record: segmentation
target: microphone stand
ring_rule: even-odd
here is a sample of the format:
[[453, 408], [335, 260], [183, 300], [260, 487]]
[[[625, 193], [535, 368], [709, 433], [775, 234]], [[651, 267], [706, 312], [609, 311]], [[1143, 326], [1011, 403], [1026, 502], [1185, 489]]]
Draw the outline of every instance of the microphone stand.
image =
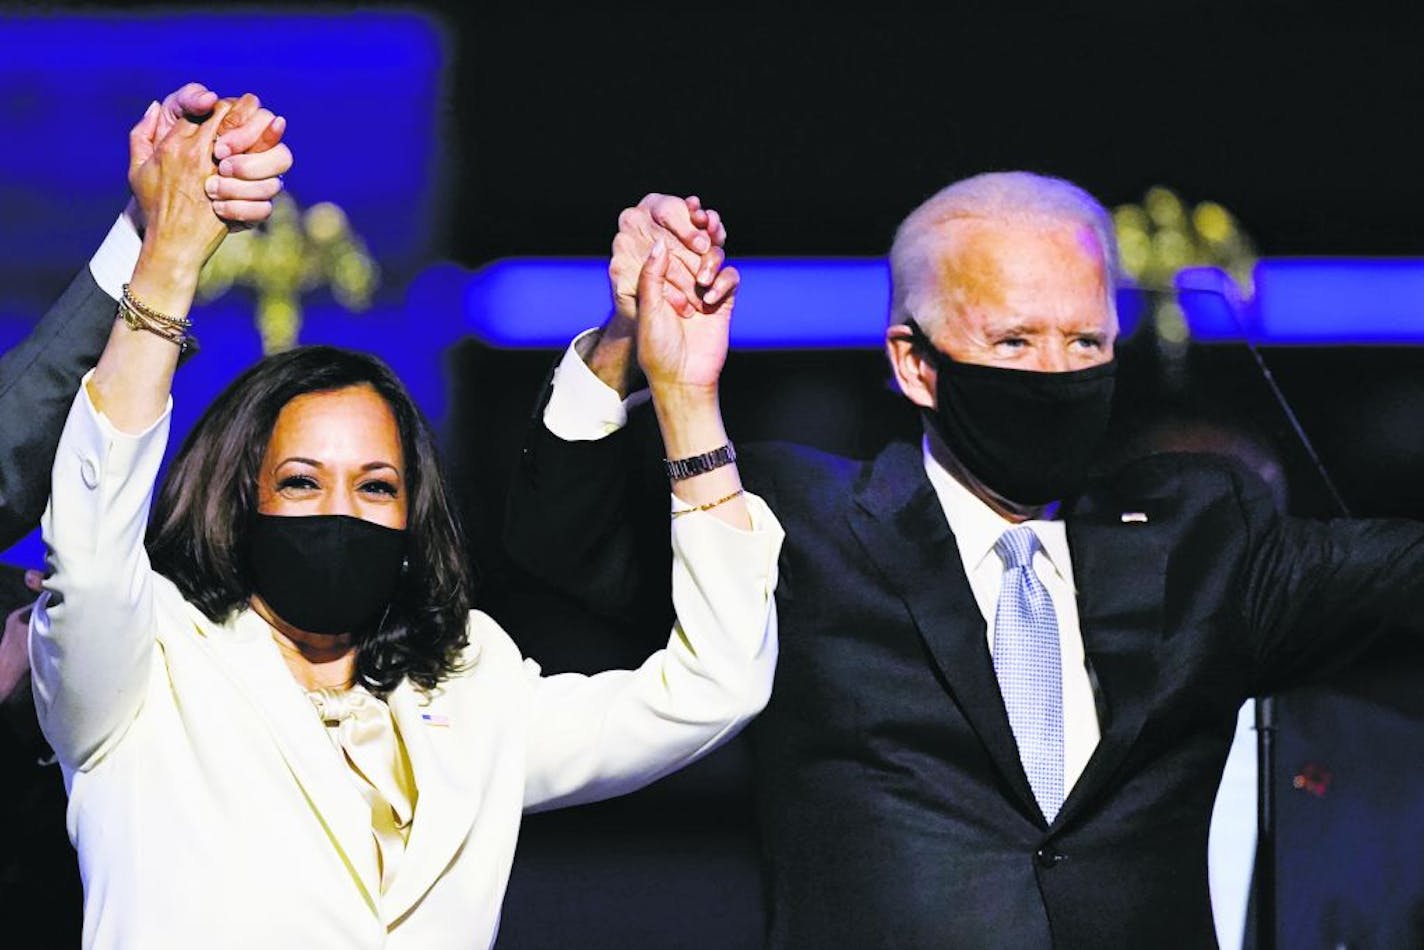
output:
[[1274, 697], [1262, 697], [1254, 700], [1254, 722], [1257, 750], [1257, 834], [1252, 883], [1251, 905], [1255, 920], [1255, 950], [1276, 950], [1277, 941], [1276, 910], [1276, 863], [1275, 784], [1274, 780], [1276, 719]]

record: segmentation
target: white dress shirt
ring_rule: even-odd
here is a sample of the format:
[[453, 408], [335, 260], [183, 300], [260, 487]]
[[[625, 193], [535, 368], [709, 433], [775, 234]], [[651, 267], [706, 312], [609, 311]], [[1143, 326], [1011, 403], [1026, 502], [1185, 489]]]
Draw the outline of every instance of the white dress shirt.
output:
[[[1064, 789], [1071, 790], [1098, 744], [1100, 731], [1095, 702], [1086, 663], [1076, 600], [1076, 589], [1064, 522], [1057, 520], [1032, 520], [1024, 523], [1035, 532], [1041, 544], [1033, 559], [1033, 569], [1046, 588], [1054, 605], [1059, 634], [1062, 680], [1064, 743]], [[1016, 525], [999, 515], [947, 471], [931, 453], [927, 438], [923, 447], [925, 470], [956, 540], [963, 566], [986, 626], [989, 649], [992, 656], [994, 621], [1004, 568], [993, 547], [1003, 533]]]
[[[1026, 522], [1038, 536], [1042, 545], [1034, 560], [1034, 569], [1050, 594], [1057, 615], [1062, 665], [1065, 790], [1071, 790], [1100, 739], [1100, 728], [1082, 640], [1071, 560], [1064, 523], [1054, 520]], [[931, 454], [926, 441], [924, 453], [926, 471], [955, 536], [966, 575], [984, 620], [991, 654], [993, 649], [993, 623], [1004, 566], [992, 549], [1001, 534], [1014, 525], [997, 514], [944, 469]], [[646, 391], [621, 399], [589, 369], [584, 360], [595, 338], [589, 330], [574, 340], [554, 372], [552, 393], [542, 420], [551, 433], [566, 441], [591, 441], [607, 436], [626, 425], [629, 408], [648, 397]]]

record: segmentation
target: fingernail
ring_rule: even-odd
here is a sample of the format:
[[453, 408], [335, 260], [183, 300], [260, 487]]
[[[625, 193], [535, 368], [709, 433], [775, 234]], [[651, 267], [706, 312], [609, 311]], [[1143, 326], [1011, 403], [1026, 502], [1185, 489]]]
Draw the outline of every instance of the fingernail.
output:
[[706, 253], [710, 248], [710, 242], [707, 236], [700, 232], [694, 239], [693, 245], [693, 249], [699, 253]]
[[204, 188], [205, 192], [209, 198], [216, 198], [218, 190], [218, 181], [216, 176], [210, 176], [205, 179]]
[[709, 305], [715, 303], [718, 297], [718, 293], [714, 290], [707, 292], [704, 298], [704, 302]]
[[650, 257], [656, 257], [661, 256], [665, 249], [665, 243], [662, 238], [658, 238], [653, 245], [650, 252]]
[[214, 151], [214, 157], [219, 160], [227, 158], [232, 152], [231, 147], [225, 142], [220, 140], [215, 144]]
[[144, 114], [145, 118], [149, 118], [160, 108], [160, 104], [155, 100], [150, 103]]
[[225, 159], [220, 162], [218, 169], [220, 174], [227, 176], [231, 176], [233, 173], [233, 165], [230, 159]]

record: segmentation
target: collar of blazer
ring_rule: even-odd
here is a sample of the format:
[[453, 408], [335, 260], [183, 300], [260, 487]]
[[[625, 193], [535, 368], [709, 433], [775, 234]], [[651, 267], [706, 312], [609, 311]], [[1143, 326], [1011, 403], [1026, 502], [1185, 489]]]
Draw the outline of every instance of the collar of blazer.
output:
[[[896, 443], [881, 453], [856, 489], [848, 513], [851, 529], [904, 601], [918, 631], [957, 704], [1011, 790], [1018, 808], [1029, 820], [1047, 828], [1025, 777], [1001, 698], [979, 611], [941, 506], [927, 478], [918, 446]], [[1053, 825], [1060, 827], [1109, 786], [1143, 724], [1157, 676], [1157, 646], [1161, 642], [1165, 557], [1161, 527], [1151, 522], [1121, 521], [1123, 509], [1153, 513], [1153, 500], [1138, 497], [1096, 506], [1079, 500], [1066, 521], [1077, 587], [1082, 635], [1095, 686], [1102, 737], [1082, 776], [1071, 790]]]
[[497, 718], [492, 714], [473, 715], [464, 708], [459, 716], [446, 715], [443, 691], [426, 694], [404, 680], [387, 699], [408, 754], [418, 793], [410, 836], [396, 877], [387, 895], [379, 895], [379, 875], [372, 838], [370, 810], [331, 744], [310, 703], [283, 662], [265, 622], [251, 610], [244, 610], [215, 635], [202, 638], [215, 660], [251, 703], [251, 712], [263, 724], [311, 810], [351, 873], [351, 880], [369, 910], [389, 924], [405, 915], [440, 876], [466, 837], [480, 807], [484, 757], [495, 744], [483, 734]]

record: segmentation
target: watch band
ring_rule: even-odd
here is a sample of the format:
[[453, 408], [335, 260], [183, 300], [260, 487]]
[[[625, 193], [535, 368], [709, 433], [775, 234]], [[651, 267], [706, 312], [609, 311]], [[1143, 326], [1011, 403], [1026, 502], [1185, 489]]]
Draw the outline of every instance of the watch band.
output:
[[720, 447], [699, 455], [675, 460], [669, 459], [664, 460], [668, 478], [674, 482], [697, 476], [735, 462], [736, 456], [733, 446], [730, 442]]

